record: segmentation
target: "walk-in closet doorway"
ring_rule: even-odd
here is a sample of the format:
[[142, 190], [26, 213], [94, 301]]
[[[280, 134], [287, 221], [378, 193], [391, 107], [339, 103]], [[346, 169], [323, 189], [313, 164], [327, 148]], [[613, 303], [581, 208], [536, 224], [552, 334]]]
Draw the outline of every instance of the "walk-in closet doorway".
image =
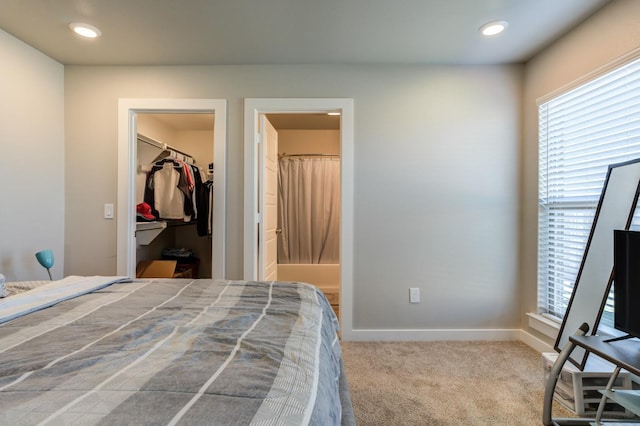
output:
[[[135, 277], [139, 255], [159, 256], [157, 248], [141, 248], [141, 242], [148, 242], [150, 233], [147, 229], [140, 231], [141, 227], [137, 221], [138, 207], [141, 203], [139, 189], [140, 169], [138, 147], [144, 146], [145, 153], [139, 153], [150, 158], [155, 150], [159, 153], [165, 151], [191, 162], [201, 156], [200, 165], [208, 169], [208, 159], [212, 152], [213, 166], [210, 177], [215, 186], [212, 195], [211, 223], [210, 236], [203, 237], [211, 246], [199, 251], [205, 252], [208, 259], [201, 263], [204, 269], [200, 276], [219, 278], [225, 278], [225, 209], [226, 123], [226, 100], [187, 99], [119, 99], [118, 172], [118, 208], [117, 225], [118, 231], [117, 274]], [[155, 132], [156, 138], [142, 134], [144, 142], [139, 142], [140, 130], [153, 133], [150, 129], [150, 122], [166, 120], [159, 126], [180, 126], [180, 114], [184, 114], [183, 123], [190, 119], [212, 120], [212, 127], [210, 147], [199, 142], [190, 148], [188, 143], [162, 140], [163, 131]], [[196, 234], [196, 225], [175, 223], [171, 227], [181, 227], [182, 231], [159, 229], [159, 235], [164, 233], [165, 244], [171, 245], [167, 241], [183, 243], [186, 239], [174, 237], [175, 232]]]
[[[214, 113], [138, 113], [137, 120], [136, 213], [136, 254], [137, 272], [146, 271], [145, 276], [158, 275], [149, 267], [160, 264], [167, 275], [173, 268], [173, 276], [185, 278], [211, 278], [213, 270], [212, 257], [212, 218], [211, 211], [214, 182], [213, 178], [214, 162]], [[172, 184], [166, 185], [169, 180]]]

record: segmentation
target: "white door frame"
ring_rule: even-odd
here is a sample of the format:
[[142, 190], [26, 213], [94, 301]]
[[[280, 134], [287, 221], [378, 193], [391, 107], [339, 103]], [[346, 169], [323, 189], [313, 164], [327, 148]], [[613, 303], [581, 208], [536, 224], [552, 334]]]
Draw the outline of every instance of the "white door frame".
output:
[[144, 99], [120, 98], [118, 104], [118, 156], [117, 257], [117, 275], [134, 278], [136, 274], [136, 248], [135, 231], [136, 223], [135, 200], [135, 187], [137, 148], [137, 125], [136, 118], [138, 113], [214, 113], [214, 155], [215, 159], [214, 176], [215, 188], [213, 198], [213, 225], [212, 230], [213, 278], [225, 278], [225, 236], [226, 162], [226, 99]]
[[340, 134], [341, 138], [341, 217], [340, 256], [341, 274], [340, 297], [340, 317], [342, 325], [342, 338], [349, 341], [353, 333], [352, 321], [353, 293], [353, 266], [354, 168], [354, 124], [353, 99], [340, 98], [334, 99], [327, 98], [313, 99], [296, 98], [258, 99], [246, 98], [244, 104], [244, 218], [243, 263], [244, 267], [243, 274], [245, 280], [256, 280], [258, 276], [258, 250], [257, 246], [258, 236], [258, 169], [258, 135], [260, 114], [271, 113], [300, 113], [341, 112]]

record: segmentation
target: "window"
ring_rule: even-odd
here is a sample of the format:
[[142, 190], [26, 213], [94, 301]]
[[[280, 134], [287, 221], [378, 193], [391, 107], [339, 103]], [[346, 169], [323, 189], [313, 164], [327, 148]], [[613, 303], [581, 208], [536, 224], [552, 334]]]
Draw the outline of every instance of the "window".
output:
[[[640, 60], [635, 60], [581, 86], [539, 105], [539, 217], [538, 240], [538, 302], [540, 313], [562, 318], [566, 310], [579, 269], [609, 165], [635, 159], [640, 157]], [[601, 324], [612, 326], [612, 301], [611, 294]], [[637, 209], [632, 224], [632, 229], [640, 229], [640, 217]]]

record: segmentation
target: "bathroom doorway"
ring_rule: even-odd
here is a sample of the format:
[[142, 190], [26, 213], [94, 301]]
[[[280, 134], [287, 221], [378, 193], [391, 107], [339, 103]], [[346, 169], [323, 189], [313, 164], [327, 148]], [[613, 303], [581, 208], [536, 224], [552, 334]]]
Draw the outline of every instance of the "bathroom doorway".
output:
[[[340, 163], [339, 206], [339, 261], [335, 263], [334, 274], [325, 274], [324, 279], [330, 281], [325, 284], [312, 271], [313, 276], [302, 280], [321, 286], [338, 288], [339, 315], [342, 326], [342, 338], [349, 339], [352, 329], [353, 251], [353, 99], [245, 99], [245, 190], [244, 279], [263, 279], [265, 275], [265, 242], [271, 238], [264, 235], [264, 228], [270, 220], [264, 204], [265, 174], [266, 169], [264, 138], [262, 122], [266, 119], [275, 122], [274, 128], [280, 127], [281, 133], [290, 130], [309, 130], [304, 128], [292, 129], [283, 129], [294, 125], [279, 123], [277, 120], [326, 118], [329, 113], [339, 114], [334, 119], [340, 122], [336, 130], [339, 142], [337, 151], [327, 154], [337, 156]], [[300, 280], [287, 274], [289, 271], [281, 272], [283, 265], [278, 265], [277, 280]], [[309, 154], [309, 152], [299, 152], [289, 146], [289, 153]], [[278, 149], [279, 154], [283, 154], [283, 149]], [[304, 127], [301, 123], [297, 127]]]
[[[282, 281], [294, 281], [310, 283], [320, 288], [328, 298], [336, 313], [339, 314], [340, 268], [340, 113], [277, 113], [264, 115], [270, 124], [271, 142], [277, 153], [275, 172], [276, 192], [275, 209], [269, 209], [269, 200], [265, 199], [265, 235], [270, 235], [269, 223], [276, 224], [273, 245], [278, 253], [270, 253], [268, 236], [265, 242], [265, 258], [276, 258], [275, 273], [269, 278], [269, 271], [275, 269], [265, 260], [265, 279], [275, 279]], [[265, 171], [268, 176], [271, 170], [268, 153], [265, 157]], [[269, 178], [265, 176], [265, 193], [269, 194]]]

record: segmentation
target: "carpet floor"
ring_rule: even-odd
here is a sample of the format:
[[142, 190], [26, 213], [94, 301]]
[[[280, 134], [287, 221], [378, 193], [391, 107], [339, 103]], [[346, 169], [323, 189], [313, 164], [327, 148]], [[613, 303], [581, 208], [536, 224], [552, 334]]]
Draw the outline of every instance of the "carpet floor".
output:
[[[544, 375], [540, 353], [521, 342], [342, 342], [343, 356], [357, 424], [361, 426], [376, 425], [541, 425], [544, 384]], [[554, 417], [558, 412], [563, 418], [572, 415], [554, 402]]]

